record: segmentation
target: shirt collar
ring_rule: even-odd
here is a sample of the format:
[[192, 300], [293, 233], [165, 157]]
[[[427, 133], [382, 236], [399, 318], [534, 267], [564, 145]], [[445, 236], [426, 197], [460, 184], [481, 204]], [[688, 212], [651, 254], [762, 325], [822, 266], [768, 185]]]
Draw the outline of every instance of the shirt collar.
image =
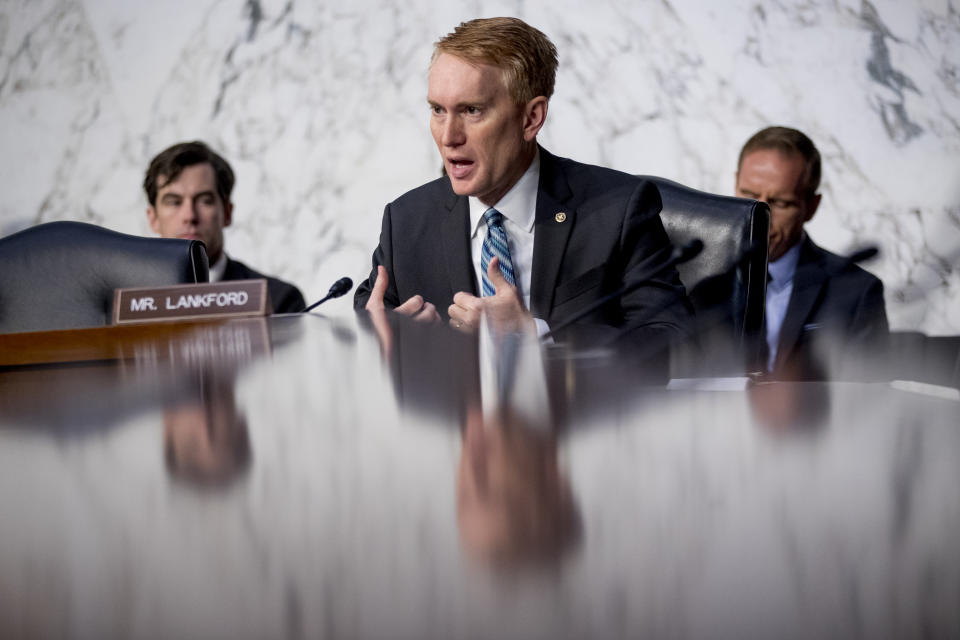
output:
[[227, 259], [225, 252], [221, 252], [220, 257], [213, 264], [209, 265], [209, 282], [218, 282], [222, 280], [225, 272]]
[[793, 280], [799, 258], [801, 247], [805, 239], [805, 234], [803, 234], [798, 242], [792, 247], [782, 256], [778, 260], [768, 263], [768, 271], [771, 277], [768, 286], [772, 285], [777, 289], [781, 289]]
[[[493, 205], [506, 219], [529, 233], [533, 231], [540, 174], [540, 157], [538, 147], [534, 158], [529, 168], [506, 194]], [[483, 215], [490, 207], [480, 202], [478, 198], [472, 196], [468, 197], [469, 204], [471, 228], [471, 237], [475, 237], [479, 229]]]

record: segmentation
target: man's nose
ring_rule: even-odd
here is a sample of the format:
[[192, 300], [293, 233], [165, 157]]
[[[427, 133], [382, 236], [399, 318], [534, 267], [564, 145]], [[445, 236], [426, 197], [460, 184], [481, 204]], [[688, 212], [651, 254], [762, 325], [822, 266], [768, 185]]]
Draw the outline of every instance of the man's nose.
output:
[[462, 121], [457, 116], [449, 116], [444, 124], [442, 135], [442, 142], [444, 146], [452, 147], [462, 145], [465, 141], [465, 134]]
[[185, 200], [181, 206], [180, 216], [183, 220], [192, 222], [198, 220], [198, 210], [199, 206], [197, 202], [190, 200]]

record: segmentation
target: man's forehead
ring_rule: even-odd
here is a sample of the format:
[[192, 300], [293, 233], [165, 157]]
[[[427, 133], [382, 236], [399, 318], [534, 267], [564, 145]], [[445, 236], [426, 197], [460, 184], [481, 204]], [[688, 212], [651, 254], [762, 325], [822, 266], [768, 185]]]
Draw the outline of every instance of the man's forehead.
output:
[[754, 164], [775, 164], [782, 165], [799, 166], [802, 168], [804, 161], [803, 155], [796, 151], [774, 147], [761, 147], [749, 150], [743, 157], [743, 164], [750, 162]]
[[757, 194], [760, 199], [767, 200], [773, 199], [788, 200], [804, 197], [804, 174], [801, 166], [800, 170], [787, 169], [782, 166], [778, 167], [771, 165], [747, 165], [745, 160], [745, 167], [738, 171], [736, 185], [738, 189]]
[[216, 177], [212, 166], [208, 162], [185, 166], [172, 180], [165, 174], [159, 174], [157, 178], [157, 190], [158, 196], [167, 193], [181, 192], [187, 189], [188, 185], [195, 191], [215, 190], [216, 184]]
[[739, 174], [772, 176], [784, 178], [794, 176], [798, 177], [802, 176], [805, 166], [803, 156], [797, 153], [774, 148], [768, 149], [756, 149], [749, 152], [744, 156]]
[[443, 53], [431, 63], [428, 81], [428, 101], [443, 98], [455, 93], [457, 98], [461, 98], [466, 94], [475, 94], [476, 98], [488, 97], [502, 90], [508, 91], [506, 70], [492, 64], [468, 60], [452, 54]]

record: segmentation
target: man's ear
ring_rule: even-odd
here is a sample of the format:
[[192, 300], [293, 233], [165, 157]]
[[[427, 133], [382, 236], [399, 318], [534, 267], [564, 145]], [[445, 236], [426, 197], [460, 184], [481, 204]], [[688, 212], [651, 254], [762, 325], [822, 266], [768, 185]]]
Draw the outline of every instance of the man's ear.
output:
[[817, 193], [812, 196], [808, 199], [808, 210], [805, 218], [805, 222], [810, 220], [816, 212], [821, 201], [822, 194]]
[[533, 141], [544, 124], [548, 109], [548, 101], [546, 97], [542, 96], [538, 96], [527, 102], [524, 108], [524, 140], [529, 142]]
[[232, 216], [233, 206], [232, 201], [227, 201], [224, 206], [224, 214], [223, 227], [231, 226], [232, 221]]
[[152, 231], [160, 236], [159, 222], [157, 214], [155, 208], [151, 205], [146, 209], [146, 213], [149, 225]]

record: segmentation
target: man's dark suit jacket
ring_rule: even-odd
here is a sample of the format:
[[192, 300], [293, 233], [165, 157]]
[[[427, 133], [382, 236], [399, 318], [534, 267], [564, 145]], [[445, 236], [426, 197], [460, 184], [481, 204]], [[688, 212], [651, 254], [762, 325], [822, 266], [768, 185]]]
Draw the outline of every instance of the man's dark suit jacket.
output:
[[[630, 343], [654, 347], [689, 337], [692, 311], [675, 268], [668, 264], [671, 247], [659, 217], [661, 202], [656, 185], [625, 173], [556, 157], [541, 148], [540, 180], [536, 206], [530, 300], [533, 315], [554, 326], [601, 297], [630, 282], [639, 285], [580, 321], [557, 339], [583, 344], [602, 344], [630, 336]], [[448, 178], [444, 177], [412, 190], [385, 207], [380, 242], [373, 255], [373, 271], [356, 291], [354, 306], [363, 309], [376, 279], [378, 265], [385, 266], [390, 277], [384, 304], [391, 309], [417, 293], [434, 304], [444, 320], [455, 293], [461, 291], [477, 295], [478, 287], [471, 259], [468, 197], [455, 195]]]
[[243, 263], [228, 257], [223, 279], [227, 281], [263, 278], [267, 280], [268, 291], [273, 309], [273, 313], [293, 313], [302, 311], [307, 307], [300, 291], [294, 285], [272, 277], [264, 275], [248, 267]]
[[848, 370], [864, 361], [883, 356], [886, 347], [889, 331], [883, 295], [883, 285], [879, 279], [846, 259], [821, 248], [806, 237], [801, 247], [791, 295], [779, 337], [774, 373], [786, 377], [817, 378], [827, 373], [821, 367], [842, 365]]

